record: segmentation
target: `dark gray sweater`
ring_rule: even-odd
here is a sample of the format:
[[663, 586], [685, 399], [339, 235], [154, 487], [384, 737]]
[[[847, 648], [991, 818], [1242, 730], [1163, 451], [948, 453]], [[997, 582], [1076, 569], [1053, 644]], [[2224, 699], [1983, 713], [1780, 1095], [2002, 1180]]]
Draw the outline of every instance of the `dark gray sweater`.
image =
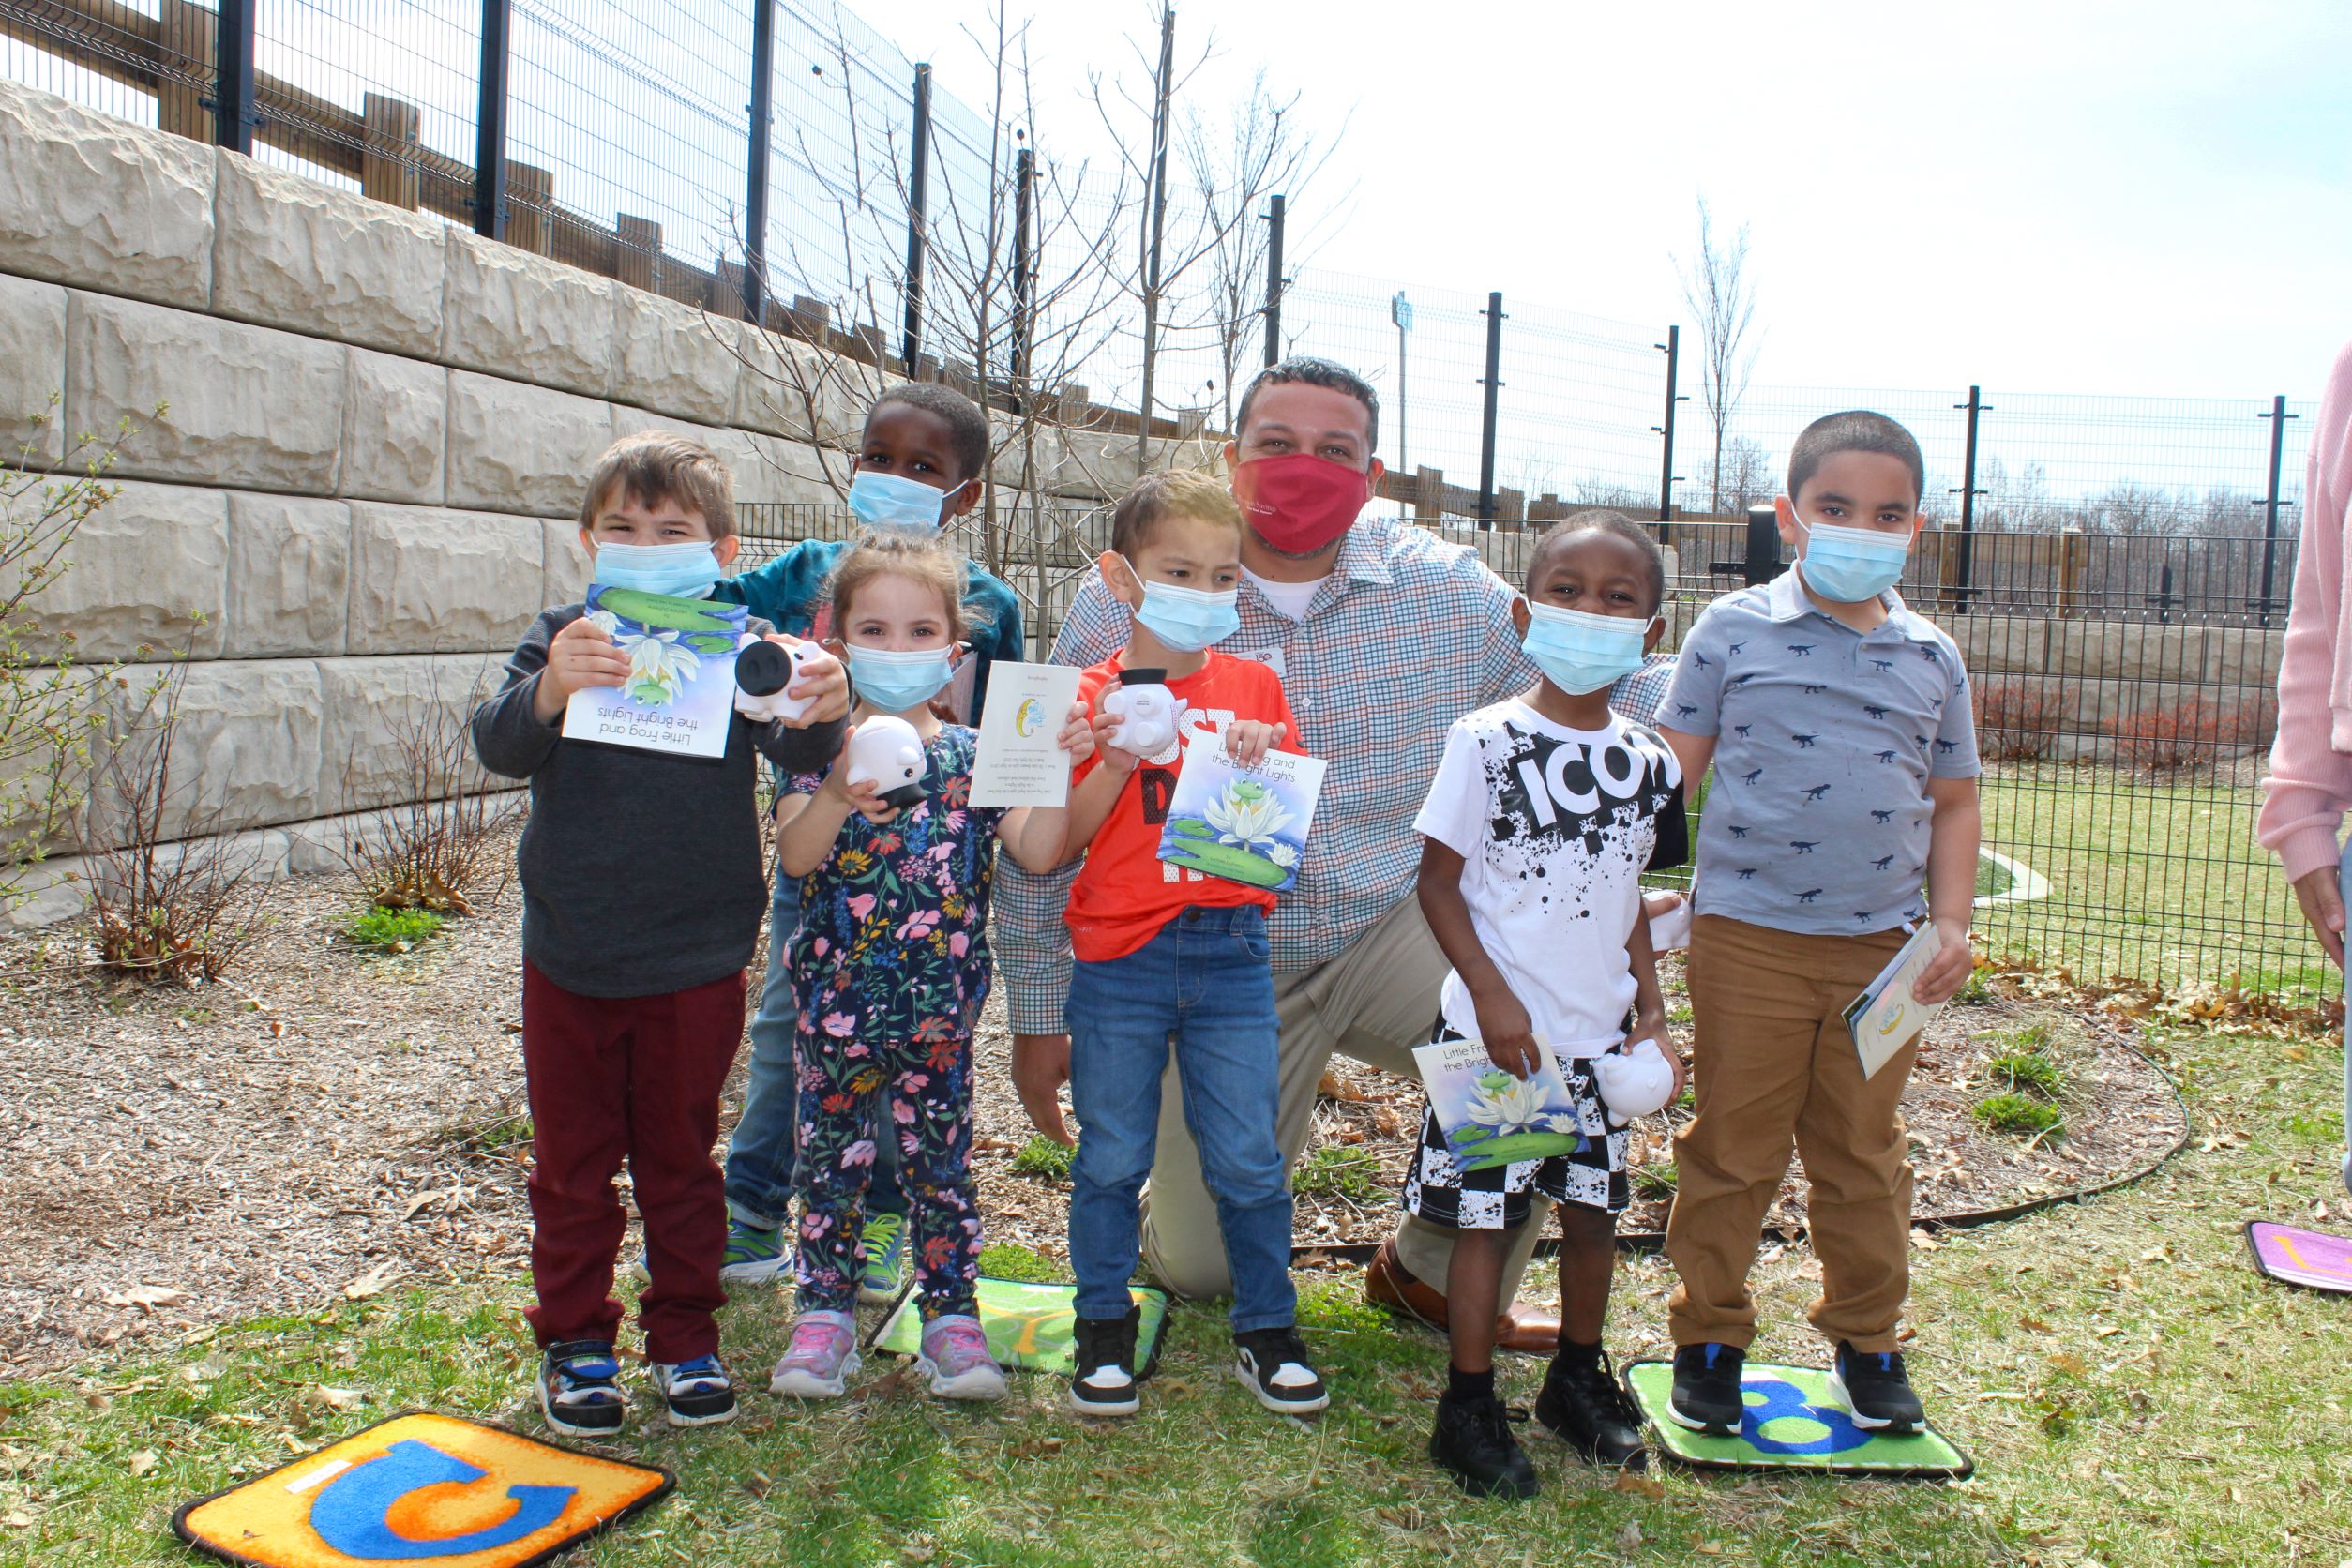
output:
[[[584, 996], [620, 998], [671, 993], [708, 983], [745, 969], [769, 900], [755, 801], [755, 747], [787, 772], [821, 770], [838, 753], [842, 722], [797, 730], [734, 717], [723, 757], [701, 760], [561, 738], [561, 723], [542, 724], [533, 708], [552, 637], [585, 609], [574, 604], [542, 611], [516, 649], [502, 689], [477, 708], [471, 722], [475, 749], [487, 770], [530, 782], [532, 807], [519, 848], [519, 871], [524, 897], [523, 951], [527, 960], [559, 987]], [[748, 629], [765, 633], [768, 624], [754, 618]]]

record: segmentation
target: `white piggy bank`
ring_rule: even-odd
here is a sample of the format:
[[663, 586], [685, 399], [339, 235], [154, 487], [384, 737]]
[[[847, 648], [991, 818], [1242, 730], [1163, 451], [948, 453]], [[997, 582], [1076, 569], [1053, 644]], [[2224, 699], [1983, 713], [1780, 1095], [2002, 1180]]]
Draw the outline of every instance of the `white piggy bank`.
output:
[[739, 646], [735, 670], [737, 690], [734, 699], [735, 711], [757, 722], [797, 719], [803, 716], [811, 699], [788, 696], [789, 688], [814, 650], [807, 642], [787, 646], [746, 632]]
[[1176, 720], [1182, 704], [1161, 681], [1164, 671], [1136, 668], [1123, 671], [1120, 683], [1103, 692], [1098, 702], [1102, 712], [1118, 720], [1105, 737], [1108, 744], [1138, 757], [1153, 757], [1176, 741]]
[[921, 783], [927, 764], [921, 738], [912, 723], [892, 715], [874, 715], [856, 727], [847, 746], [848, 784], [870, 783], [878, 786], [878, 798], [889, 806], [904, 808], [922, 802], [925, 792]]
[[1634, 1117], [1653, 1113], [1663, 1108], [1673, 1094], [1673, 1072], [1657, 1042], [1646, 1039], [1621, 1051], [1613, 1051], [1593, 1059], [1592, 1073], [1613, 1125], [1623, 1125]]

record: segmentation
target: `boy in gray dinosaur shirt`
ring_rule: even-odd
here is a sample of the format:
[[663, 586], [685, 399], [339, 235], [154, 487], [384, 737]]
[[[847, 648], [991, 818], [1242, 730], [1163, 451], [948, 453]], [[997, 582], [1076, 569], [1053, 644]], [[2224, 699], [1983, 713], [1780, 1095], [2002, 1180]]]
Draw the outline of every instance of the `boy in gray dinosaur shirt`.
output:
[[[755, 748], [788, 772], [822, 770], [838, 751], [849, 701], [839, 663], [822, 654], [805, 665], [792, 694], [814, 697], [805, 718], [789, 725], [732, 717], [723, 755], [704, 760], [562, 738], [561, 726], [572, 692], [624, 684], [630, 660], [575, 603], [542, 611], [510, 659], [504, 686], [475, 712], [472, 735], [486, 769], [530, 782], [532, 807], [518, 856], [524, 899], [522, 1044], [536, 1163], [529, 1183], [535, 1303], [528, 1314], [542, 1352], [536, 1393], [550, 1425], [570, 1435], [611, 1435], [625, 1420], [613, 1340], [623, 1313], [611, 1286], [626, 1218], [612, 1184], [626, 1158], [645, 1229], [650, 1280], [638, 1310], [653, 1377], [673, 1425], [712, 1425], [735, 1415], [735, 1392], [717, 1356], [718, 1271], [727, 1226], [721, 1172], [712, 1158], [721, 1089], [742, 1037], [745, 974], [768, 899], [755, 804]], [[707, 595], [737, 547], [730, 475], [706, 445], [651, 433], [616, 442], [589, 477], [580, 527], [596, 582], [690, 596]], [[790, 642], [756, 619], [750, 630]]]

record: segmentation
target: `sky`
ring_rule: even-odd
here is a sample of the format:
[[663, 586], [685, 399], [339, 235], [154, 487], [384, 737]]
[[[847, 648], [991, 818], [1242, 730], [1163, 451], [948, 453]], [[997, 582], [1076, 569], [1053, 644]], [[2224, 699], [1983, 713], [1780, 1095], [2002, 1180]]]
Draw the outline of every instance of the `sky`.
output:
[[[2352, 326], [2351, 7], [2329, 0], [1811, 4], [1448, 1], [1441, 8], [1374, 2], [1345, 8], [1242, 0], [1187, 0], [1177, 8], [1180, 53], [1216, 40], [1193, 96], [1211, 109], [1239, 95], [1260, 66], [1277, 92], [1299, 92], [1304, 123], [1338, 144], [1316, 187], [1294, 198], [1294, 213], [1353, 194], [1312, 236], [1310, 264], [1404, 286], [1485, 292], [1633, 324], [1690, 323], [1676, 266], [1695, 249], [1696, 199], [1706, 197], [1722, 224], [1749, 226], [1759, 383], [1813, 386], [1994, 386], [2173, 397], [2308, 397]], [[1100, 131], [1081, 96], [1089, 68], [1134, 68], [1125, 37], [1148, 34], [1156, 12], [1142, 0], [1019, 0], [1039, 77], [1039, 134], [1058, 148]], [[957, 32], [972, 0], [893, 0], [866, 18], [971, 102], [981, 97], [977, 53]]]

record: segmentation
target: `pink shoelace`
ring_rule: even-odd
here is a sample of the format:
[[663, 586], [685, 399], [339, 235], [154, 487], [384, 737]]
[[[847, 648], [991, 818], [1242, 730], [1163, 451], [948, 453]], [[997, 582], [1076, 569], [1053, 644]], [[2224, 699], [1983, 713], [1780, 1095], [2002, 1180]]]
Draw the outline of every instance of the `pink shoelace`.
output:
[[954, 1376], [983, 1364], [993, 1364], [985, 1333], [975, 1324], [969, 1321], [956, 1321], [935, 1326], [927, 1336], [926, 1351], [943, 1375]]

